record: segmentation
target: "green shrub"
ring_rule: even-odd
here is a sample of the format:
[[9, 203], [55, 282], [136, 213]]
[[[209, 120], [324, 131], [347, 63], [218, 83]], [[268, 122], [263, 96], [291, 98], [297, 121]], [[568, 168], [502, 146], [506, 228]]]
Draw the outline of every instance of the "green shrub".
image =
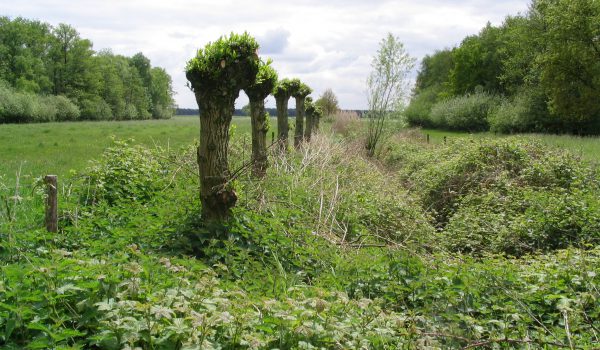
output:
[[534, 142], [529, 142], [522, 139], [488, 139], [472, 140], [462, 139], [438, 148], [425, 148], [405, 138], [391, 143], [384, 160], [399, 170], [401, 177], [420, 197], [422, 207], [430, 211], [435, 217], [434, 223], [440, 228], [438, 244], [451, 250], [472, 254], [479, 254], [492, 252], [520, 255], [532, 252], [558, 249], [573, 245], [582, 246], [586, 243], [597, 244], [599, 237], [593, 232], [599, 227], [598, 204], [594, 198], [600, 194], [600, 184], [596, 170], [565, 152], [553, 151]]
[[526, 89], [524, 88], [511, 98], [505, 99], [491, 112], [489, 119], [491, 130], [496, 132], [505, 133], [532, 132], [539, 132], [558, 131], [557, 125], [553, 125], [553, 120], [548, 110], [545, 96], [542, 91], [532, 88]]
[[451, 218], [444, 232], [440, 234], [440, 242], [451, 250], [476, 255], [487, 253], [501, 253], [518, 256], [539, 251], [545, 251], [568, 248], [570, 246], [586, 247], [600, 244], [600, 200], [597, 195], [578, 191], [572, 192], [561, 189], [545, 190], [526, 188], [507, 192], [494, 191], [479, 195], [469, 195], [462, 199], [457, 210]]
[[488, 116], [493, 109], [498, 103], [498, 98], [489, 94], [480, 92], [469, 95], [460, 96], [437, 102], [431, 109], [430, 118], [433, 126], [437, 128], [441, 128], [453, 130], [461, 130], [473, 132], [476, 131], [485, 131], [489, 129]]
[[58, 95], [60, 96], [53, 96], [53, 103], [57, 109], [56, 118], [57, 121], [72, 121], [77, 120], [80, 116], [80, 111], [78, 107], [72, 102], [68, 98]]
[[174, 108], [170, 107], [166, 107], [157, 104], [153, 106], [152, 117], [155, 119], [169, 119], [174, 116], [175, 110]]
[[81, 117], [82, 119], [95, 120], [109, 120], [113, 118], [112, 110], [106, 101], [99, 97], [93, 97], [95, 98], [85, 99], [80, 103]]
[[151, 150], [141, 146], [129, 146], [127, 142], [115, 141], [114, 145], [106, 150], [99, 159], [93, 162], [92, 166], [83, 173], [83, 186], [81, 190], [82, 202], [89, 204], [95, 204], [104, 201], [111, 205], [123, 203], [139, 202], [143, 203], [149, 200], [168, 185], [165, 175], [167, 172], [165, 162], [158, 156], [159, 150]]
[[414, 126], [427, 128], [436, 127], [430, 118], [432, 108], [438, 100], [442, 88], [437, 85], [425, 89], [411, 99], [410, 103], [403, 113], [405, 119], [409, 126]]

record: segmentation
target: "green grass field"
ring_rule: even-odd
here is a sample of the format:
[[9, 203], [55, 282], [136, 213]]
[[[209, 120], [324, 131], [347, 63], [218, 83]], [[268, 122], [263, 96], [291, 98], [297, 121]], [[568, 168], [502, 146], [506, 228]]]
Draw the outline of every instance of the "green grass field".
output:
[[[0, 174], [6, 183], [13, 183], [19, 172], [22, 183], [26, 183], [37, 177], [52, 173], [61, 176], [68, 174], [70, 170], [80, 170], [86, 167], [90, 159], [97, 158], [112, 142], [113, 138], [121, 140], [133, 139], [133, 144], [143, 144], [149, 146], [158, 146], [166, 148], [177, 148], [191, 143], [198, 139], [199, 131], [199, 119], [193, 115], [163, 120], [110, 122], [112, 121], [5, 125], [0, 125]], [[551, 146], [566, 149], [586, 160], [600, 162], [600, 139], [596, 137], [583, 137], [533, 134], [524, 136], [537, 139]], [[449, 138], [462, 137], [498, 137], [490, 133], [482, 133], [472, 134], [457, 132], [423, 129], [422, 134], [429, 134], [432, 143], [442, 143], [444, 136]], [[235, 117], [232, 122], [237, 126], [236, 133], [250, 133], [250, 120], [246, 117]], [[276, 121], [272, 120], [271, 125], [276, 127]]]
[[[115, 122], [111, 121], [32, 124], [18, 124], [0, 125], [0, 175], [10, 183], [14, 181], [20, 168], [20, 179], [24, 181], [51, 173], [63, 176], [72, 169], [79, 170], [85, 168], [89, 160], [96, 158], [111, 144], [113, 138], [121, 140], [133, 139], [135, 144], [175, 148], [192, 143], [199, 138], [199, 118], [194, 116], [174, 117], [168, 120], [130, 121]], [[246, 133], [250, 131], [250, 119], [245, 117], [236, 117], [233, 122], [237, 127], [236, 132]]]
[[[564, 149], [569, 151], [585, 160], [596, 162], [600, 162], [600, 137], [582, 137], [566, 135], [532, 134], [523, 134], [522, 137], [535, 139], [549, 146]], [[490, 133], [477, 133], [471, 134], [464, 132], [449, 131], [430, 129], [422, 129], [422, 133], [425, 135], [429, 134], [431, 143], [442, 143], [445, 135], [448, 138], [466, 137], [479, 138], [485, 138], [504, 137]]]

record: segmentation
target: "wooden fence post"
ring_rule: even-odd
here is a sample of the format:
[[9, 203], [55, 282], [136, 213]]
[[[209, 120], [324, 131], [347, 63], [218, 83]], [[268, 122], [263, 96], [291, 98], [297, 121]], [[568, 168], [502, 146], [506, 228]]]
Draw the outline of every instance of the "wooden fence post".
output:
[[275, 133], [276, 132], [272, 131], [271, 136], [271, 143], [272, 145], [275, 141]]
[[48, 175], [44, 177], [44, 182], [46, 186], [47, 195], [45, 209], [45, 222], [46, 228], [48, 232], [58, 232], [58, 196], [57, 175]]
[[431, 135], [427, 134], [426, 135], [427, 144], [431, 143], [430, 142], [430, 136]]

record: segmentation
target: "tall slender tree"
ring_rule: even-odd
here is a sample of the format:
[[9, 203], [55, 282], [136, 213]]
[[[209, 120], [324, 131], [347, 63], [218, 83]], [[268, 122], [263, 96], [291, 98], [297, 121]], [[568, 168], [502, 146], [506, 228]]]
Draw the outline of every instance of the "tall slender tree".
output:
[[304, 118], [305, 114], [304, 103], [305, 99], [312, 91], [312, 89], [297, 79], [292, 80], [293, 87], [292, 91], [292, 95], [295, 99], [296, 103], [296, 119], [294, 141], [294, 145], [297, 149], [301, 144], [304, 138]]
[[264, 176], [268, 165], [266, 141], [266, 136], [269, 128], [267, 116], [264, 103], [266, 97], [273, 91], [278, 79], [277, 73], [274, 68], [270, 66], [271, 60], [265, 62], [261, 62], [257, 76], [253, 84], [244, 89], [249, 98], [252, 129], [252, 152], [253, 174], [258, 177]]
[[288, 102], [291, 95], [292, 85], [290, 79], [284, 79], [279, 81], [273, 90], [273, 94], [276, 100], [278, 135], [277, 139], [281, 150], [287, 150], [288, 144], [289, 127], [288, 118]]
[[198, 159], [200, 183], [200, 196], [202, 204], [202, 217], [208, 221], [220, 221], [230, 217], [231, 209], [238, 199], [230, 180], [230, 173], [228, 167], [228, 152], [229, 130], [235, 103], [241, 89], [247, 88], [254, 83], [259, 69], [258, 44], [256, 40], [246, 33], [240, 35], [232, 33], [229, 37], [222, 37], [198, 51], [196, 56], [187, 63], [186, 70], [186, 76], [195, 95], [200, 111], [200, 144], [198, 150]]

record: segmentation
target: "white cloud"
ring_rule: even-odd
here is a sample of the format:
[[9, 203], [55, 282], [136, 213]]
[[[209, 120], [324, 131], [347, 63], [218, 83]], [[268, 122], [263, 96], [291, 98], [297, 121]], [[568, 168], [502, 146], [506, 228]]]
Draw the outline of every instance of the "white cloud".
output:
[[[0, 0], [3, 15], [36, 19], [55, 25], [62, 22], [72, 24], [83, 36], [93, 41], [95, 49], [110, 48], [117, 54], [132, 55], [141, 51], [151, 60], [153, 65], [164, 67], [173, 77], [177, 103], [182, 107], [195, 107], [196, 103], [192, 93], [187, 89], [184, 68], [187, 61], [205, 44], [231, 32], [249, 31], [262, 45], [261, 54], [272, 57], [280, 77], [298, 77], [314, 88], [316, 97], [329, 87], [337, 94], [343, 108], [366, 108], [365, 81], [370, 69], [371, 56], [376, 52], [379, 42], [389, 31], [401, 38], [410, 54], [419, 58], [438, 49], [455, 46], [467, 35], [476, 34], [488, 21], [499, 25], [505, 16], [526, 11], [529, 0], [496, 1], [492, 0], [464, 0], [458, 1], [424, 0], [417, 2], [406, 0], [389, 1], [383, 0], [360, 1], [356, 0], [303, 0], [274, 2], [265, 0], [242, 1], [224, 0], [218, 2], [183, 0], [162, 1], [158, 0], [108, 0], [102, 1], [32, 0], [26, 1]], [[242, 106], [247, 100], [242, 92], [237, 105]]]

